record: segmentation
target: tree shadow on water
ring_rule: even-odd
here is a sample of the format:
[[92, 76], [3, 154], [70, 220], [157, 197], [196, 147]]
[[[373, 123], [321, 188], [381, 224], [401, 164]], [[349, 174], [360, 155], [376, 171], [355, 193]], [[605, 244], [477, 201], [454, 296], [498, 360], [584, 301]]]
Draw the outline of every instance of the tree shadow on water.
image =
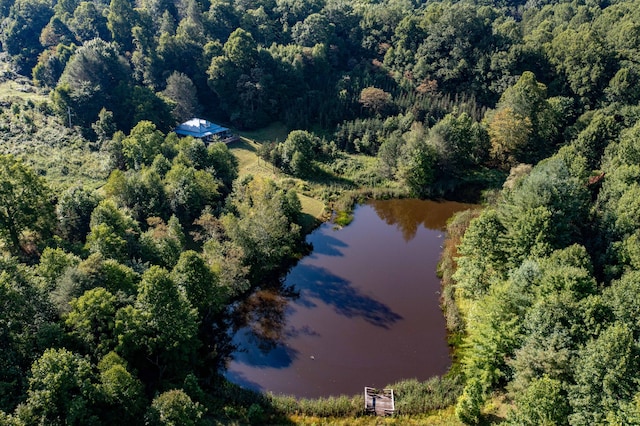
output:
[[403, 317], [396, 313], [383, 303], [361, 292], [348, 281], [331, 273], [324, 268], [311, 265], [298, 265], [295, 270], [295, 276], [289, 275], [288, 283], [293, 283], [300, 292], [300, 297], [294, 302], [305, 307], [312, 308], [317, 306], [312, 299], [318, 299], [330, 306], [339, 314], [351, 318], [361, 318], [375, 326], [387, 329]]
[[227, 380], [240, 386], [245, 389], [249, 389], [260, 392], [264, 391], [263, 387], [257, 383], [253, 381], [248, 379], [245, 374], [239, 371], [226, 371], [224, 374]]
[[311, 259], [317, 255], [322, 255], [340, 257], [344, 256], [341, 250], [349, 246], [342, 241], [332, 236], [325, 234], [324, 233], [321, 237], [311, 243], [312, 245], [312, 251], [310, 255]]
[[264, 368], [273, 368], [280, 369], [289, 367], [298, 356], [298, 351], [286, 345], [283, 340], [276, 340], [266, 339], [262, 336], [257, 334], [251, 329], [247, 329], [237, 334], [237, 345], [239, 350], [235, 352], [233, 358], [237, 362], [255, 367]]

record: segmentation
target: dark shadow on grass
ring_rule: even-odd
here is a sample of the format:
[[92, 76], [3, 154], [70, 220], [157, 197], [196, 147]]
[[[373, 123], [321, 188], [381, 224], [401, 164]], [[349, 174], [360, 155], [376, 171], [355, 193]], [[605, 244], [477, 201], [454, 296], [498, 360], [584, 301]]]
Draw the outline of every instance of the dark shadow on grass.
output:
[[357, 186], [353, 180], [342, 177], [324, 170], [318, 167], [315, 167], [312, 173], [305, 177], [310, 182], [323, 184], [328, 186], [333, 185], [339, 186], [343, 189], [356, 189]]
[[311, 299], [318, 299], [330, 306], [339, 314], [351, 318], [361, 318], [375, 326], [388, 329], [403, 317], [391, 310], [387, 305], [364, 294], [352, 286], [350, 282], [331, 273], [326, 269], [311, 265], [298, 265], [288, 278], [288, 283], [294, 284], [300, 293], [300, 298], [294, 303], [310, 308], [318, 306]]
[[300, 215], [299, 222], [305, 232], [311, 232], [319, 223], [320, 225], [320, 220], [314, 216], [308, 213], [301, 213]]
[[251, 152], [255, 152], [257, 151], [255, 147], [250, 144], [247, 140], [240, 138], [228, 144], [228, 148], [232, 148], [243, 149]]

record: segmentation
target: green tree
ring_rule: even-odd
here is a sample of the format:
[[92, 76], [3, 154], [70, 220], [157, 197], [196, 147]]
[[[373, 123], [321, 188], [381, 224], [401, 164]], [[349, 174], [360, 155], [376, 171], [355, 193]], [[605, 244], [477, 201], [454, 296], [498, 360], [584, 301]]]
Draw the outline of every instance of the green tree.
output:
[[123, 51], [132, 51], [133, 45], [132, 36], [132, 29], [136, 22], [137, 16], [133, 3], [129, 0], [111, 0], [109, 7], [109, 11], [107, 15], [107, 25], [113, 39], [117, 43], [122, 47]]
[[[0, 236], [10, 252], [17, 254], [28, 250], [23, 246], [31, 232], [43, 239], [52, 233], [55, 221], [55, 216], [50, 191], [43, 179], [39, 177], [28, 167], [11, 155], [0, 155]], [[32, 233], [29, 240], [38, 241]]]
[[208, 313], [214, 313], [219, 312], [223, 308], [228, 296], [226, 288], [220, 286], [218, 277], [206, 263], [203, 257], [196, 252], [189, 250], [181, 253], [180, 257], [172, 272], [173, 279], [185, 295], [187, 299], [193, 307], [197, 308], [201, 318], [205, 318]]
[[53, 48], [43, 51], [38, 57], [38, 62], [33, 69], [32, 72], [34, 83], [38, 86], [42, 86], [51, 88], [55, 87], [64, 70], [67, 63], [75, 50], [75, 45], [68, 46], [63, 44], [59, 44]]
[[226, 193], [230, 192], [234, 181], [238, 176], [238, 159], [229, 149], [227, 145], [221, 142], [213, 143], [208, 146], [208, 154], [209, 158], [208, 162], [215, 171], [216, 178], [220, 179], [224, 186]]
[[292, 28], [291, 32], [292, 38], [297, 45], [308, 47], [312, 47], [321, 43], [328, 43], [331, 35], [332, 27], [327, 17], [322, 14], [314, 13], [305, 17], [304, 21], [297, 22]]
[[[492, 29], [492, 23], [495, 19], [496, 11], [489, 8], [478, 7], [463, 3], [431, 4], [420, 17], [419, 32], [415, 37], [420, 43], [415, 51], [410, 44], [414, 36], [407, 39], [409, 46], [400, 50], [415, 52], [415, 64], [411, 68], [412, 76], [418, 80], [436, 80], [440, 89], [448, 93], [477, 93], [482, 100], [490, 100], [493, 96], [486, 87], [485, 79], [489, 71], [490, 55], [498, 43], [496, 31]], [[495, 70], [498, 75], [501, 70]], [[421, 38], [421, 33], [426, 35]], [[508, 45], [505, 39], [504, 44]]]
[[159, 130], [166, 132], [175, 125], [175, 121], [171, 115], [171, 109], [168, 103], [149, 88], [144, 86], [136, 85], [128, 89], [130, 90], [123, 98], [123, 104], [121, 108], [133, 112], [122, 118], [120, 123], [121, 128], [128, 129], [133, 127], [143, 121], [149, 121], [155, 124]]
[[125, 58], [121, 56], [116, 45], [96, 38], [78, 48], [67, 64], [58, 85], [51, 96], [58, 114], [68, 123], [71, 112], [71, 124], [79, 125], [88, 129], [97, 119], [100, 111], [104, 108], [114, 113], [114, 119], [119, 128], [124, 128], [123, 123], [128, 123], [131, 111], [123, 107], [130, 96], [130, 87], [132, 83], [131, 69]]
[[429, 143], [435, 147], [440, 168], [449, 173], [463, 173], [469, 169], [480, 165], [487, 157], [490, 144], [487, 132], [483, 126], [476, 122], [467, 114], [454, 112], [446, 116], [430, 129], [428, 137]]
[[432, 146], [421, 140], [407, 143], [404, 148], [402, 162], [399, 166], [399, 174], [404, 184], [408, 189], [411, 195], [417, 197], [424, 198], [430, 195], [432, 191], [431, 185], [435, 182], [436, 176], [437, 155], [435, 150]]
[[18, 66], [18, 71], [27, 74], [36, 64], [37, 58], [39, 53], [42, 49], [39, 39], [42, 30], [48, 23], [54, 13], [50, 2], [43, 0], [16, 0], [11, 6], [8, 17], [3, 23], [3, 30], [0, 34], [3, 50], [12, 55]]
[[506, 258], [504, 236], [507, 231], [497, 211], [493, 209], [487, 209], [478, 217], [472, 220], [463, 237], [458, 249], [460, 256], [458, 260], [458, 267], [453, 277], [457, 284], [468, 298], [477, 298], [486, 293], [493, 280], [504, 278]]
[[394, 178], [398, 170], [398, 164], [401, 158], [405, 142], [399, 133], [394, 133], [384, 140], [379, 149], [377, 155], [379, 171], [384, 178], [390, 179]]
[[207, 71], [208, 77], [207, 83], [219, 99], [221, 108], [229, 117], [232, 123], [238, 127], [254, 128], [267, 123], [268, 119], [274, 116], [279, 108], [280, 98], [277, 91], [281, 86], [277, 86], [277, 81], [281, 81], [285, 86], [291, 82], [287, 80], [288, 75], [276, 76], [277, 65], [268, 50], [258, 50], [257, 45], [251, 34], [244, 30], [239, 28], [232, 33], [222, 49], [224, 54], [213, 57]]
[[567, 81], [570, 88], [577, 95], [587, 104], [591, 104], [602, 92], [615, 73], [615, 60], [614, 55], [615, 49], [610, 48], [599, 32], [590, 28], [589, 24], [584, 24], [577, 29], [568, 28], [556, 35], [548, 46], [550, 59], [560, 75]]
[[218, 183], [210, 173], [204, 170], [197, 170], [179, 163], [175, 163], [167, 173], [165, 180], [165, 185], [171, 210], [178, 218], [180, 222], [189, 225], [197, 218], [206, 206], [214, 206], [219, 197]]
[[580, 154], [586, 159], [589, 169], [598, 169], [600, 166], [601, 158], [607, 145], [618, 137], [621, 129], [621, 123], [619, 123], [615, 116], [609, 115], [602, 111], [596, 111], [593, 115], [586, 128], [581, 131], [572, 143], [577, 149]]
[[140, 121], [135, 126], [127, 137], [122, 142], [122, 152], [128, 167], [132, 169], [139, 169], [144, 165], [150, 165], [156, 156], [161, 153], [161, 147], [164, 141], [164, 134], [158, 130], [155, 124], [149, 121]]
[[86, 291], [98, 287], [102, 287], [119, 298], [129, 296], [136, 293], [139, 276], [131, 268], [121, 264], [112, 259], [106, 259], [97, 253], [91, 255], [86, 259], [76, 265], [70, 265], [59, 278], [64, 279], [71, 279], [76, 281], [80, 292], [74, 297], [79, 297]]
[[116, 301], [116, 297], [103, 288], [98, 287], [87, 291], [79, 298], [70, 301], [71, 310], [67, 315], [65, 319], [65, 325], [72, 330], [71, 335], [79, 340], [91, 355], [97, 360], [109, 352], [114, 349], [116, 343], [113, 332], [114, 328], [115, 314], [117, 308]]
[[561, 382], [547, 377], [543, 377], [534, 381], [524, 392], [517, 395], [515, 399], [516, 410], [509, 413], [508, 418], [509, 423], [515, 425], [525, 425], [529, 426], [546, 425], [564, 425], [568, 424], [568, 416], [571, 412], [567, 402], [567, 398]]
[[182, 389], [174, 389], [161, 394], [154, 399], [145, 416], [147, 424], [162, 426], [175, 426], [179, 425], [190, 426], [195, 426], [199, 424], [205, 410], [198, 402], [194, 402]]
[[210, 166], [209, 157], [206, 145], [201, 139], [189, 137], [179, 139], [177, 147], [178, 155], [175, 161], [179, 161], [188, 166], [191, 166], [197, 169], [208, 169]]
[[167, 271], [157, 266], [152, 266], [143, 275], [135, 305], [121, 308], [116, 314], [115, 328], [118, 339], [117, 352], [121, 354], [134, 366], [149, 375], [152, 387], [156, 389], [167, 381], [182, 380], [195, 364], [195, 354], [199, 344], [197, 337], [197, 312], [189, 303]]
[[129, 371], [126, 362], [114, 352], [110, 352], [102, 358], [98, 364], [99, 378], [98, 388], [100, 399], [106, 405], [102, 409], [100, 415], [101, 420], [107, 424], [111, 424], [120, 422], [125, 423], [135, 423], [139, 421], [143, 413], [146, 404], [143, 385], [139, 379]]
[[58, 328], [52, 324], [54, 320], [54, 312], [49, 300], [48, 294], [44, 291], [25, 265], [21, 264], [14, 258], [2, 257], [0, 261], [0, 339], [2, 346], [0, 353], [0, 409], [10, 413], [19, 403], [23, 401], [27, 386], [28, 371], [32, 363], [39, 354], [41, 346], [51, 344], [61, 335], [54, 331]]
[[615, 319], [629, 327], [633, 332], [634, 338], [640, 337], [640, 300], [637, 299], [640, 295], [640, 271], [634, 270], [626, 273], [618, 280], [613, 281], [610, 287], [603, 292], [603, 297], [612, 310]]
[[39, 264], [37, 266], [36, 273], [45, 280], [45, 288], [52, 289], [55, 285], [56, 280], [61, 277], [67, 268], [77, 266], [80, 262], [81, 259], [75, 255], [66, 252], [60, 248], [54, 248], [47, 247], [42, 253]]
[[71, 242], [75, 242], [84, 243], [87, 234], [89, 230], [91, 213], [98, 204], [98, 197], [92, 192], [81, 186], [73, 186], [63, 192], [59, 199], [56, 207], [56, 211], [58, 218], [58, 232], [61, 237]]
[[640, 74], [637, 66], [622, 67], [614, 76], [605, 90], [606, 97], [611, 102], [615, 102], [632, 105], [636, 103], [640, 100], [640, 90], [637, 88], [640, 83]]
[[95, 38], [99, 38], [103, 40], [108, 40], [111, 35], [107, 26], [107, 19], [102, 15], [101, 11], [94, 2], [86, 1], [82, 1], [75, 9], [73, 13], [73, 17], [68, 23], [69, 27], [79, 41], [86, 42]]
[[98, 115], [98, 119], [91, 126], [95, 133], [97, 137], [99, 142], [101, 143], [111, 138], [117, 130], [117, 127], [113, 117], [113, 112], [109, 111], [102, 107]]
[[506, 222], [513, 222], [520, 214], [542, 206], [546, 208], [551, 215], [549, 224], [552, 231], [545, 233], [552, 248], [561, 248], [568, 245], [579, 237], [587, 219], [589, 200], [589, 194], [584, 183], [585, 176], [573, 176], [571, 170], [564, 159], [559, 156], [554, 156], [539, 163], [527, 177], [523, 179], [517, 190], [510, 192], [506, 198]]
[[290, 132], [285, 141], [279, 146], [280, 156], [284, 167], [295, 176], [302, 177], [309, 176], [313, 168], [312, 162], [315, 157], [314, 149], [320, 144], [319, 138], [311, 133], [301, 130], [295, 130]]
[[19, 411], [18, 415], [26, 424], [48, 424], [53, 425], [76, 424], [91, 424], [98, 421], [92, 403], [96, 396], [95, 379], [91, 363], [79, 355], [64, 349], [47, 349], [40, 358], [35, 361], [31, 369], [31, 375], [25, 408]]
[[455, 413], [458, 419], [464, 423], [471, 425], [476, 424], [480, 421], [481, 410], [484, 403], [484, 399], [482, 384], [478, 379], [472, 378], [466, 385], [461, 396], [459, 398], [455, 408]]
[[172, 114], [175, 120], [180, 123], [198, 116], [201, 109], [197, 95], [197, 89], [190, 78], [186, 74], [178, 72], [174, 72], [166, 79], [166, 88], [161, 94], [170, 100], [174, 103]]
[[491, 138], [492, 154], [496, 159], [511, 166], [518, 162], [535, 163], [550, 153], [554, 143], [558, 142], [559, 128], [562, 123], [563, 117], [569, 114], [568, 106], [559, 99], [548, 100], [546, 86], [538, 82], [532, 72], [528, 71], [523, 73], [515, 84], [504, 91], [494, 113], [489, 119], [489, 134]]
[[225, 230], [232, 241], [242, 248], [244, 259], [244, 264], [250, 268], [252, 276], [257, 279], [261, 279], [278, 268], [295, 254], [299, 244], [300, 226], [290, 221], [291, 209], [285, 191], [279, 189], [273, 181], [254, 178], [250, 178], [236, 183], [230, 201], [232, 207], [237, 213], [233, 215], [229, 214], [225, 215], [222, 220]]
[[569, 416], [570, 424], [581, 425], [590, 425], [604, 422], [608, 413], [617, 411], [622, 403], [630, 400], [638, 391], [638, 386], [635, 378], [639, 371], [638, 356], [638, 348], [633, 338], [632, 332], [625, 324], [615, 323], [605, 330], [599, 337], [588, 342], [578, 353], [575, 368], [575, 385], [571, 387], [568, 398], [574, 413]]
[[223, 48], [225, 55], [233, 64], [242, 69], [253, 66], [257, 58], [257, 44], [250, 33], [240, 28], [239, 28], [232, 32]]
[[106, 258], [111, 258], [121, 262], [125, 262], [137, 254], [138, 248], [138, 236], [140, 232], [138, 224], [129, 216], [119, 209], [113, 201], [109, 200], [104, 200], [98, 205], [91, 215], [90, 232], [87, 238], [86, 247], [93, 253], [99, 253]]
[[104, 192], [120, 205], [126, 207], [134, 218], [139, 222], [145, 222], [148, 218], [155, 217], [167, 217], [169, 209], [167, 196], [162, 179], [153, 168], [144, 167], [141, 171], [130, 170], [123, 172], [119, 170], [114, 170], [110, 175], [104, 187]]

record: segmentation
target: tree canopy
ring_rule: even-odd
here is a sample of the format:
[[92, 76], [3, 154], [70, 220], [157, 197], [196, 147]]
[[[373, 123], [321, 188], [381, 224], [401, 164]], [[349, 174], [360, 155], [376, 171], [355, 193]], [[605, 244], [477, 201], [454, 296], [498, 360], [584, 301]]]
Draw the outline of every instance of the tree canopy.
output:
[[[449, 319], [458, 363], [445, 380], [457, 380], [456, 416], [467, 424], [491, 422], [488, 401], [502, 406], [506, 424], [640, 424], [638, 285], [640, 230], [640, 1], [589, 2], [566, 0], [433, 1], [385, 0], [259, 0], [138, 0], [0, 0], [0, 343], [0, 424], [101, 424], [146, 422], [155, 424], [278, 423], [287, 404], [271, 404], [272, 398], [237, 391], [219, 377], [231, 347], [232, 311], [256, 288], [277, 280], [306, 250], [303, 233], [311, 228], [307, 197], [337, 209], [361, 195], [485, 200], [482, 209], [453, 218], [441, 268]], [[200, 116], [255, 139], [232, 144], [181, 137], [171, 131], [177, 123]]]

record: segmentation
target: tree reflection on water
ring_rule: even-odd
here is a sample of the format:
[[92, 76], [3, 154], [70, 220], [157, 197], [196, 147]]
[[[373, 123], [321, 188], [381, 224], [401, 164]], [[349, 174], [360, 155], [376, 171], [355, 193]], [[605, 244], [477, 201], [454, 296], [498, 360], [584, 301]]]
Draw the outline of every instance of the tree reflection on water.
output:
[[444, 231], [446, 227], [446, 222], [455, 212], [469, 208], [475, 207], [476, 205], [453, 202], [449, 201], [442, 203], [436, 201], [411, 199], [398, 200], [370, 201], [368, 204], [372, 206], [380, 218], [390, 225], [396, 225], [402, 234], [405, 241], [409, 241], [414, 238], [420, 225], [428, 229]]
[[232, 330], [234, 334], [245, 327], [245, 334], [264, 352], [269, 352], [282, 343], [285, 336], [286, 313], [289, 302], [299, 298], [299, 292], [289, 285], [285, 285], [282, 280], [258, 289], [247, 298], [236, 305], [232, 317]]

